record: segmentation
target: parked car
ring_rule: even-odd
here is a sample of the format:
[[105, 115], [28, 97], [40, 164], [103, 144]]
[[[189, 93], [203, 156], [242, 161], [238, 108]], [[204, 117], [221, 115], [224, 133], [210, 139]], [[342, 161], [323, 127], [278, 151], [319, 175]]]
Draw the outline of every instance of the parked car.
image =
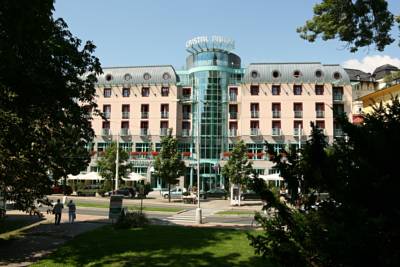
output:
[[101, 185], [99, 184], [89, 184], [91, 185], [87, 185], [83, 188], [86, 189], [100, 189], [101, 187]]
[[71, 186], [67, 186], [57, 185], [52, 187], [52, 194], [64, 194], [64, 190], [65, 190], [65, 194], [68, 195], [72, 194], [73, 191]]
[[120, 189], [111, 191], [104, 193], [104, 196], [119, 195], [123, 195], [124, 197], [133, 198], [135, 197], [136, 193], [136, 191], [132, 188], [122, 188]]
[[200, 192], [200, 197], [202, 197], [204, 199], [208, 198], [212, 198], [227, 199], [228, 193], [225, 189], [215, 188], [216, 189], [212, 189], [204, 193]]
[[[171, 198], [174, 199], [181, 199], [184, 193], [188, 191], [184, 188], [180, 187], [174, 187], [176, 188], [172, 188], [170, 194], [171, 192]], [[169, 194], [168, 190], [162, 190], [161, 193], [162, 197], [166, 199], [169, 198]]]
[[257, 193], [251, 190], [247, 190], [242, 193], [241, 194], [241, 200], [260, 200], [260, 195]]

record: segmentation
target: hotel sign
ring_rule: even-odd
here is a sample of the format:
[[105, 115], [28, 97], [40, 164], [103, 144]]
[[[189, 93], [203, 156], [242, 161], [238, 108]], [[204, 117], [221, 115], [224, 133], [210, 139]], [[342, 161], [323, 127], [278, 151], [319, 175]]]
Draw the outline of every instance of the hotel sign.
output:
[[186, 44], [186, 48], [187, 50], [202, 51], [213, 49], [220, 49], [229, 51], [234, 50], [235, 46], [234, 40], [233, 39], [221, 36], [210, 36], [212, 37], [204, 36], [199, 36], [187, 41]]

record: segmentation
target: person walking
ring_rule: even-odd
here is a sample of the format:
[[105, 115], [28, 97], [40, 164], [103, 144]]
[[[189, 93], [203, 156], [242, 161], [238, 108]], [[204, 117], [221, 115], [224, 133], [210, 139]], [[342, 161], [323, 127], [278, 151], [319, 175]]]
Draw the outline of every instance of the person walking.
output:
[[53, 209], [53, 211], [55, 215], [55, 225], [59, 225], [61, 220], [62, 210], [64, 207], [62, 203], [60, 203], [60, 199], [58, 199], [56, 204], [55, 205]]
[[70, 200], [70, 201], [67, 205], [69, 209], [69, 223], [74, 223], [74, 221], [76, 217], [76, 206], [74, 202], [72, 201], [74, 200]]

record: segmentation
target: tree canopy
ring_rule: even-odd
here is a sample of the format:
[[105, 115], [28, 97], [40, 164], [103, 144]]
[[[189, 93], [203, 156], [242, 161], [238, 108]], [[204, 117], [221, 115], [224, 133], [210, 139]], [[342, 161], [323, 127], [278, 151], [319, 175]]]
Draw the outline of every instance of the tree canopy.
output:
[[400, 16], [396, 17], [388, 10], [388, 3], [384, 0], [323, 0], [322, 2], [315, 5], [313, 10], [314, 14], [313, 18], [306, 21], [305, 25], [297, 29], [297, 31], [303, 39], [313, 42], [320, 36], [323, 40], [338, 39], [346, 43], [351, 52], [356, 52], [359, 48], [366, 47], [374, 44], [379, 51], [383, 51], [385, 47], [393, 42], [394, 40], [390, 33], [395, 21], [400, 22]]
[[63, 20], [53, 18], [54, 4], [53, 0], [23, 0], [19, 1], [3, 0], [0, 7], [0, 126], [2, 130], [0, 134], [0, 188], [6, 189], [8, 199], [16, 201], [18, 208], [25, 209], [32, 205], [34, 198], [40, 198], [48, 192], [52, 182], [49, 176], [56, 180], [70, 173], [75, 174], [84, 169], [90, 160], [86, 147], [94, 136], [89, 119], [90, 111], [97, 109], [94, 101], [96, 76], [101, 70], [99, 61], [93, 54], [95, 47], [92, 42], [83, 43], [78, 38], [74, 37]]

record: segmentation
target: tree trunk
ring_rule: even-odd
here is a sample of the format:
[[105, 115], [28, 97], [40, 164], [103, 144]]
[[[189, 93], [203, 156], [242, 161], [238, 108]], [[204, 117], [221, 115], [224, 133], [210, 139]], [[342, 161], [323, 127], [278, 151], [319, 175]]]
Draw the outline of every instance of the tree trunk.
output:
[[230, 193], [231, 197], [230, 199], [231, 203], [231, 206], [235, 205], [234, 204], [234, 197], [233, 192], [234, 184], [231, 184], [230, 187], [230, 191], [231, 195]]
[[241, 197], [240, 184], [238, 184], [238, 206], [240, 207], [241, 202], [239, 201], [241, 201]]
[[170, 183], [168, 183], [168, 194], [169, 202], [171, 202], [171, 196], [170, 191], [171, 193]]

